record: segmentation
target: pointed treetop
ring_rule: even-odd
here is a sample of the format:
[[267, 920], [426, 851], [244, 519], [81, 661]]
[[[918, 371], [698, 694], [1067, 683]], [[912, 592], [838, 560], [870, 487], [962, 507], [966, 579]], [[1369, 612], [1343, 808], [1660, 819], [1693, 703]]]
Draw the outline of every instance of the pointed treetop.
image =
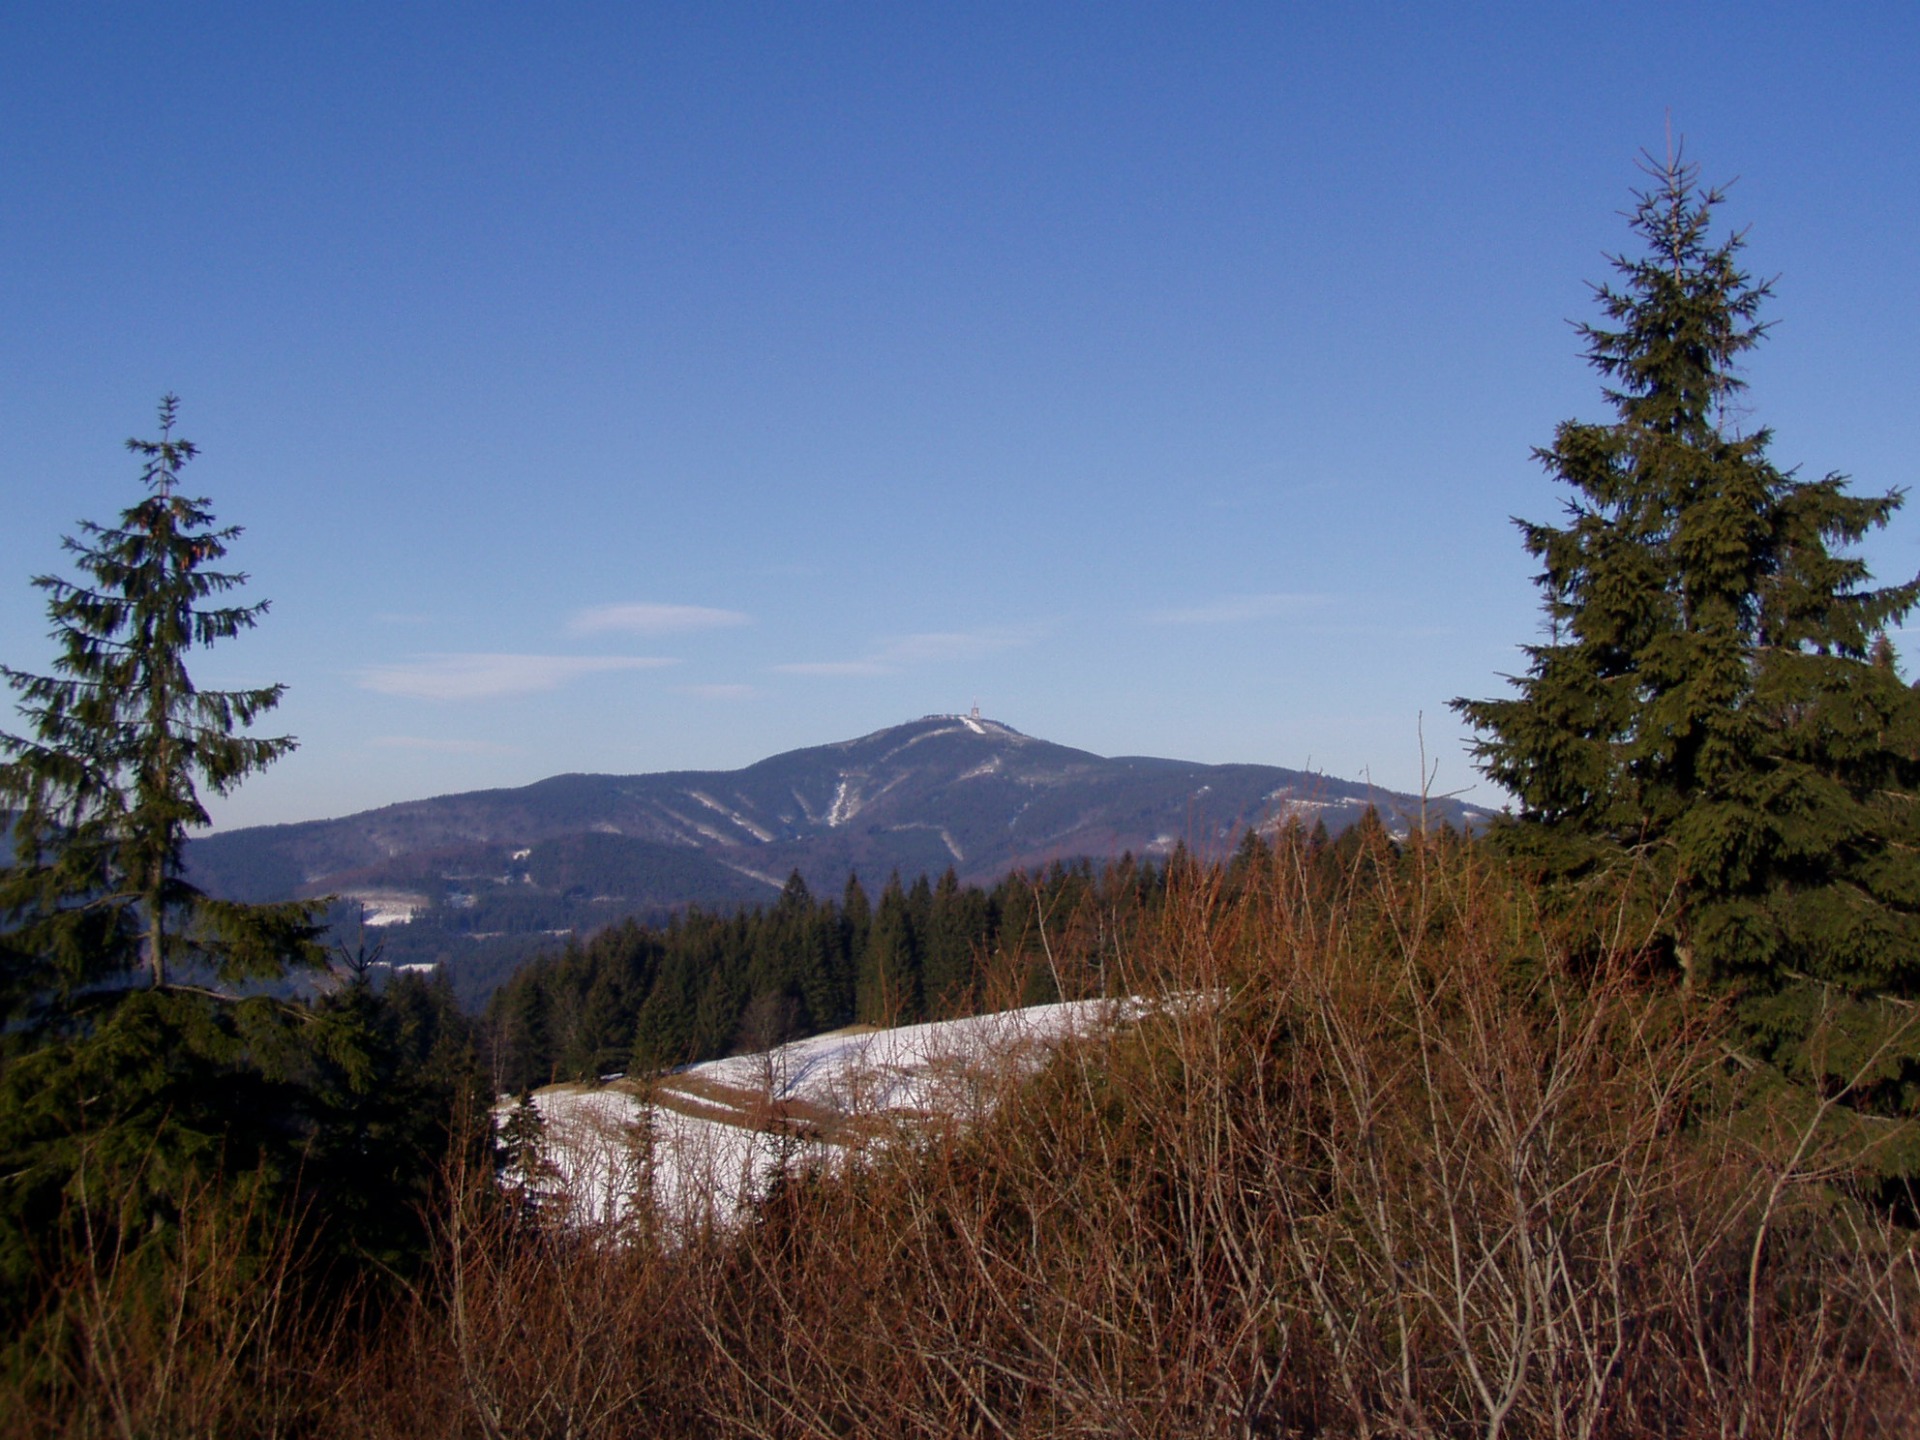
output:
[[179, 470], [199, 452], [191, 441], [173, 439], [172, 434], [180, 403], [177, 395], [170, 392], [163, 396], [158, 408], [160, 435], [156, 441], [130, 437], [125, 443], [127, 449], [144, 460], [141, 479], [162, 498], [170, 497], [178, 481]]

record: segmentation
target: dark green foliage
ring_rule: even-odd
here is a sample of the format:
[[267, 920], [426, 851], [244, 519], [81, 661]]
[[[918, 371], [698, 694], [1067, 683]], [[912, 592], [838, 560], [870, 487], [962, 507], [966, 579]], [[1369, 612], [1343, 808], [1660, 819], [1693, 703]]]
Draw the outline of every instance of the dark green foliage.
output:
[[427, 1238], [423, 1227], [443, 1159], [460, 1146], [479, 1146], [486, 1140], [484, 1116], [489, 1097], [479, 1065], [473, 1022], [461, 1010], [445, 978], [402, 974], [376, 990], [363, 979], [351, 981], [305, 1010], [294, 1012], [278, 1067], [287, 1091], [279, 1146], [297, 1156], [296, 1193], [323, 1246], [356, 1264], [371, 1259], [385, 1271], [405, 1273], [424, 1256]]
[[923, 1017], [919, 982], [923, 957], [915, 910], [895, 872], [883, 889], [860, 968], [856, 1006], [857, 1018], [864, 1023], [885, 1026], [916, 1023]]
[[235, 1000], [181, 988], [131, 990], [97, 1014], [86, 1034], [15, 1046], [0, 1070], [0, 1155], [6, 1170], [0, 1197], [0, 1292], [28, 1304], [57, 1256], [87, 1242], [72, 1229], [78, 1213], [111, 1214], [120, 1233], [164, 1233], [179, 1221], [182, 1196], [253, 1195], [306, 1233], [311, 1256], [343, 1262], [342, 1275], [372, 1260], [385, 1272], [405, 1270], [425, 1254], [423, 1209], [448, 1149], [485, 1106], [470, 1026], [445, 985], [407, 976], [378, 993], [355, 981], [308, 1009], [263, 997]]
[[378, 995], [367, 986], [364, 949], [350, 962], [355, 978], [309, 1005], [284, 999], [286, 973], [324, 964], [315, 903], [248, 904], [210, 899], [183, 874], [186, 832], [207, 823], [201, 788], [223, 794], [293, 748], [291, 737], [253, 738], [241, 732], [279, 702], [282, 687], [201, 691], [189, 675], [189, 654], [253, 628], [267, 606], [212, 604], [244, 584], [244, 575], [210, 569], [240, 532], [179, 491], [179, 472], [196, 447], [173, 436], [176, 403], [166, 399], [157, 441], [131, 441], [147, 494], [110, 528], [87, 524], [68, 544], [83, 581], [40, 576], [57, 649], [51, 676], [0, 668], [18, 698], [28, 734], [0, 736], [0, 804], [16, 809], [0, 892], [0, 1329], [13, 1327], [45, 1302], [57, 1316], [62, 1270], [117, 1262], [127, 1237], [162, 1254], [189, 1228], [188, 1210], [253, 1217], [239, 1243], [278, 1244], [273, 1232], [297, 1228], [314, 1277], [403, 1270], [426, 1251], [420, 1210], [457, 1129], [472, 1130], [482, 1096], [470, 1030], [447, 989], [404, 978]]
[[291, 737], [257, 738], [239, 733], [280, 701], [282, 686], [202, 692], [187, 673], [188, 654], [251, 629], [268, 606], [208, 604], [245, 584], [245, 574], [211, 570], [240, 530], [217, 525], [207, 502], [178, 492], [179, 472], [197, 448], [172, 436], [177, 401], [162, 402], [158, 440], [130, 440], [147, 494], [110, 528], [82, 522], [80, 538], [64, 541], [84, 579], [39, 576], [58, 651], [52, 676], [1, 667], [31, 734], [0, 734], [0, 803], [17, 806], [11, 863], [0, 874], [0, 926], [9, 932], [7, 994], [13, 1003], [63, 999], [144, 966], [153, 986], [165, 985], [170, 966], [196, 961], [228, 980], [278, 975], [290, 965], [320, 961], [309, 904], [245, 905], [211, 900], [182, 876], [187, 829], [208, 824], [198, 787], [222, 795], [293, 748]]
[[1481, 734], [1475, 749], [1483, 769], [1520, 802], [1516, 819], [1498, 829], [1498, 841], [1563, 881], [1628, 870], [1637, 876], [1641, 908], [1631, 919], [1696, 982], [1738, 980], [1765, 988], [1797, 973], [1859, 991], [1920, 989], [1920, 851], [1913, 792], [1920, 783], [1920, 701], [1895, 675], [1887, 633], [1920, 597], [1920, 581], [1878, 589], [1847, 547], [1887, 524], [1903, 497], [1849, 495], [1843, 476], [1808, 480], [1770, 460], [1771, 432], [1738, 425], [1739, 361], [1766, 333], [1758, 312], [1770, 289], [1740, 268], [1743, 236], [1711, 237], [1720, 192], [1696, 188], [1693, 168], [1672, 160], [1638, 199], [1631, 223], [1646, 253], [1614, 260], [1618, 281], [1597, 291], [1605, 321], [1581, 329], [1616, 416], [1610, 423], [1565, 422], [1538, 458], [1571, 492], [1563, 525], [1521, 523], [1527, 549], [1540, 561], [1547, 630], [1512, 698], [1454, 702]]
[[499, 1178], [524, 1214], [539, 1210], [547, 1195], [547, 1187], [558, 1178], [560, 1173], [551, 1156], [545, 1121], [530, 1090], [522, 1090], [500, 1125], [494, 1150], [494, 1161]]
[[487, 1011], [495, 1089], [506, 1093], [563, 1079], [588, 1079], [617, 1070], [656, 1071], [737, 1051], [755, 1052], [787, 1039], [854, 1023], [896, 1024], [969, 1015], [989, 1008], [1106, 993], [1108, 974], [1165, 896], [1162, 871], [1129, 858], [1105, 868], [1055, 866], [1042, 877], [1016, 872], [989, 890], [961, 884], [951, 869], [936, 883], [890, 877], [875, 908], [855, 877], [838, 902], [815, 899], [797, 873], [775, 905], [722, 916], [694, 909], [657, 927], [626, 923], [519, 969], [493, 996]]
[[925, 926], [921, 942], [921, 987], [930, 1011], [941, 1014], [961, 1014], [973, 1008], [979, 999], [975, 947], [987, 932], [988, 898], [975, 887], [961, 887], [956, 873], [950, 866], [927, 898]]
[[[0, 667], [30, 733], [0, 735], [0, 802], [17, 807], [8, 866], [0, 872], [0, 941], [6, 1028], [0, 1036], [0, 1264], [22, 1285], [35, 1270], [34, 1245], [59, 1237], [58, 1216], [92, 1186], [110, 1176], [122, 1208], [157, 1226], [194, 1175], [252, 1166], [284, 1129], [282, 1084], [259, 1060], [284, 1049], [281, 1008], [265, 1000], [236, 1001], [178, 985], [179, 980], [268, 978], [320, 959], [310, 905], [251, 906], [211, 900], [182, 878], [182, 849], [188, 828], [207, 823], [198, 787], [224, 793], [292, 748], [290, 738], [256, 739], [237, 733], [278, 702], [282, 690], [199, 691], [186, 668], [189, 653], [251, 629], [266, 607], [206, 604], [244, 584], [244, 575], [210, 570], [239, 531], [217, 526], [205, 502], [178, 493], [179, 472], [196, 447], [172, 436], [176, 402], [162, 403], [160, 439], [127, 443], [141, 459], [144, 497], [111, 528], [88, 524], [66, 544], [85, 580], [40, 576], [57, 651], [51, 676]], [[144, 993], [127, 988], [141, 969], [149, 982]]]
[[34, 1281], [64, 1241], [63, 1221], [79, 1199], [117, 1215], [122, 1229], [161, 1228], [177, 1218], [177, 1198], [192, 1179], [226, 1169], [229, 1148], [257, 1153], [277, 1125], [283, 1094], [248, 1061], [249, 1050], [276, 1024], [272, 1005], [264, 1000], [219, 1006], [199, 995], [171, 990], [140, 990], [98, 1013], [87, 1035], [31, 1045], [16, 1035], [0, 1074], [0, 1155], [5, 1161], [5, 1186], [0, 1192], [0, 1289], [24, 1302], [34, 1297]]

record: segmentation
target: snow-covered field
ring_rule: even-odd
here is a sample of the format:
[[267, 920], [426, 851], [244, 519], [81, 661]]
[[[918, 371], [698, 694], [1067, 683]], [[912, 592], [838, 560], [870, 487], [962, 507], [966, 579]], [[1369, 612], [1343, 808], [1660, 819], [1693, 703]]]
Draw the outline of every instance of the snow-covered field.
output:
[[784, 1164], [833, 1163], [877, 1138], [934, 1116], [966, 1121], [985, 1112], [1008, 1079], [1032, 1071], [1060, 1038], [1109, 1026], [1139, 1011], [1139, 1001], [1081, 1001], [885, 1030], [858, 1027], [799, 1040], [767, 1052], [706, 1062], [644, 1084], [622, 1079], [596, 1086], [557, 1085], [534, 1092], [552, 1175], [538, 1187], [580, 1225], [603, 1225], [623, 1220], [639, 1196], [648, 1195], [669, 1221], [727, 1220], [765, 1192], [772, 1176]]

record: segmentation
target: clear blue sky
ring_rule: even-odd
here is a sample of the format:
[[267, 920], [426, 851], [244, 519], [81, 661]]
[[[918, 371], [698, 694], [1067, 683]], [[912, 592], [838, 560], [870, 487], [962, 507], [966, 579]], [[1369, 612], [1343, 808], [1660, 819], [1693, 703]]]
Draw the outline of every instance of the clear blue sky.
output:
[[[0, 10], [0, 659], [38, 669], [51, 657], [33, 574], [61, 566], [58, 536], [133, 501], [136, 469], [119, 448], [172, 389], [203, 455], [188, 476], [245, 534], [234, 557], [274, 608], [258, 634], [201, 660], [202, 683], [288, 682], [279, 723], [303, 748], [219, 809], [221, 824], [304, 818], [566, 771], [725, 767], [970, 704], [1029, 733], [1098, 751], [1307, 766], [1400, 788], [1418, 784], [1421, 718], [1441, 789], [1473, 783], [1447, 698], [1495, 693], [1536, 629], [1536, 600], [1509, 515], [1552, 516], [1559, 499], [1528, 455], [1562, 418], [1605, 414], [1570, 328], [1618, 247], [1636, 152], [1662, 146], [1667, 113], [1710, 179], [1738, 178], [1726, 218], [1750, 227], [1752, 268], [1778, 277], [1774, 336], [1750, 369], [1753, 416], [1777, 430], [1776, 458], [1878, 490], [1916, 479], [1920, 315], [1920, 8], [1905, 4], [1134, 5], [1130, 4], [99, 5], [18, 0]], [[1883, 577], [1920, 570], [1920, 505], [1868, 552]]]

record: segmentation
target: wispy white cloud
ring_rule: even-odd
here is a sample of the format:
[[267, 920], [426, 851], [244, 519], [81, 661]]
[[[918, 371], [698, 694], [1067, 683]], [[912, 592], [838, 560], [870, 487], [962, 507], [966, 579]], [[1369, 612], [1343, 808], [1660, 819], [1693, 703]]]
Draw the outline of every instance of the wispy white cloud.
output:
[[747, 625], [752, 623], [751, 617], [743, 612], [696, 605], [636, 602], [602, 605], [580, 611], [571, 618], [567, 628], [574, 633], [592, 633], [617, 632], [643, 634], [677, 633]]
[[547, 691], [593, 673], [658, 668], [679, 663], [668, 658], [485, 653], [423, 655], [408, 661], [369, 667], [357, 673], [360, 687], [384, 694], [436, 700], [471, 700]]
[[376, 737], [368, 742], [370, 747], [377, 748], [463, 755], [501, 755], [519, 753], [516, 747], [489, 741], [394, 735]]
[[912, 666], [975, 659], [1035, 642], [1046, 632], [1041, 625], [984, 628], [970, 631], [926, 632], [895, 637], [881, 642], [868, 656], [853, 660], [785, 663], [771, 667], [780, 674], [824, 676], [870, 676], [891, 674]]
[[1262, 593], [1223, 597], [1205, 604], [1150, 612], [1147, 617], [1149, 623], [1171, 625], [1205, 625], [1241, 623], [1301, 613], [1330, 603], [1333, 597], [1320, 594], [1278, 593]]
[[756, 699], [761, 693], [754, 685], [738, 683], [710, 683], [706, 684], [693, 684], [675, 687], [677, 692], [704, 699], [728, 701]]

